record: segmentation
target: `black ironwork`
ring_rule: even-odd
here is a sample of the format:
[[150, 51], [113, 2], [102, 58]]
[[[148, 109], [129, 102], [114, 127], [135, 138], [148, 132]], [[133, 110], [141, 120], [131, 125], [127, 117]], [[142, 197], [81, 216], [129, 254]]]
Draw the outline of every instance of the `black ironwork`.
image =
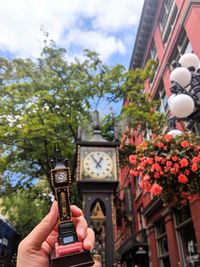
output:
[[[186, 117], [180, 118], [174, 117], [170, 119], [172, 120], [179, 121], [196, 122], [200, 122], [200, 67], [195, 73], [195, 71], [194, 67], [189, 67], [188, 69], [191, 73], [191, 81], [189, 85], [186, 87], [190, 86], [192, 87], [187, 90], [184, 88], [179, 84], [173, 81], [172, 84], [171, 89], [171, 93], [174, 94], [185, 94], [189, 96], [194, 100], [195, 108], [194, 112], [188, 116]], [[172, 65], [175, 68], [180, 66], [180, 64], [174, 61], [173, 60]]]

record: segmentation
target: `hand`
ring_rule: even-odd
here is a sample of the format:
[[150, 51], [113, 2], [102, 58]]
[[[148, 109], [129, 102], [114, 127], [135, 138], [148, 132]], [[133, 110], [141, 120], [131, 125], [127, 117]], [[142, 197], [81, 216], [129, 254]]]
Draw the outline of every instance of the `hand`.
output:
[[[52, 206], [50, 211], [47, 215], [32, 231], [25, 239], [23, 239], [19, 245], [18, 250], [17, 263], [17, 267], [49, 267], [49, 256], [54, 246], [57, 241], [58, 229], [58, 206], [56, 200]], [[81, 210], [77, 206], [73, 205], [69, 208], [71, 208], [72, 217], [76, 227], [77, 237], [78, 235], [79, 240], [83, 242], [84, 249], [89, 250], [93, 249], [94, 239], [94, 233], [92, 229], [87, 227], [87, 223], [85, 219]]]
[[101, 166], [98, 161], [97, 161], [93, 155], [91, 155], [91, 156], [93, 160], [96, 164], [96, 168], [100, 167], [101, 169]]

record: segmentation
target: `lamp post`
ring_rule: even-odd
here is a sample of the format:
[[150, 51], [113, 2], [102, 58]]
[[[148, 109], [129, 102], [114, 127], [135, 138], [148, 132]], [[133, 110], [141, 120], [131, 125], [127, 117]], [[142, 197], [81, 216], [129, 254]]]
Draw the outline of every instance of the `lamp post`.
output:
[[199, 59], [196, 55], [192, 53], [182, 55], [178, 62], [172, 62], [173, 70], [170, 75], [170, 80], [172, 85], [171, 90], [171, 95], [168, 100], [169, 108], [174, 117], [173, 119], [179, 121], [185, 121], [192, 122], [192, 124], [196, 122], [200, 122], [200, 70]]

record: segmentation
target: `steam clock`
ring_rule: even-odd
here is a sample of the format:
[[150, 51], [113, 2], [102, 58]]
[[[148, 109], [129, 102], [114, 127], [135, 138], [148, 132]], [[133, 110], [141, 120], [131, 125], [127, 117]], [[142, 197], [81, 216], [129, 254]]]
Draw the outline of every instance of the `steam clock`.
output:
[[119, 142], [108, 142], [102, 137], [98, 121], [98, 114], [97, 112], [96, 123], [94, 129], [93, 136], [90, 140], [86, 141], [81, 140], [77, 142], [77, 178], [79, 193], [83, 200], [83, 208], [85, 216], [90, 226], [92, 226], [95, 232], [96, 240], [94, 250], [94, 254], [97, 254], [98, 258], [101, 262], [102, 266], [110, 267], [114, 267], [114, 243], [115, 219], [115, 210], [113, 204], [113, 194], [117, 188], [119, 171], [118, 161], [118, 150]]

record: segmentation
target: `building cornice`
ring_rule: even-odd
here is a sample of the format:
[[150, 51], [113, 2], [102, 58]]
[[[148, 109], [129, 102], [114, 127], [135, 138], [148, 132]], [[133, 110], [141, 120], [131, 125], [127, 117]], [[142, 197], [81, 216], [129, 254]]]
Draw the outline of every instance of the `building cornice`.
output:
[[129, 68], [130, 69], [137, 67], [141, 67], [144, 55], [144, 51], [146, 51], [146, 46], [147, 48], [148, 41], [153, 25], [155, 21], [155, 17], [154, 15], [156, 11], [159, 1], [157, 0], [146, 0], [143, 7], [138, 29], [136, 38], [133, 51]]

